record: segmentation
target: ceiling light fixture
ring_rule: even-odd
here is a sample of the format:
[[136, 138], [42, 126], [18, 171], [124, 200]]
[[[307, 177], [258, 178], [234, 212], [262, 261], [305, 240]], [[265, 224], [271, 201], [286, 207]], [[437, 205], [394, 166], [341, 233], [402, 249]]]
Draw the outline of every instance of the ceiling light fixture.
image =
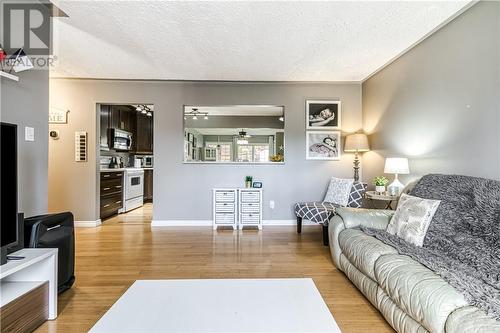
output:
[[152, 115], [151, 111], [148, 111], [147, 114], [148, 117], [152, 117]]
[[279, 121], [284, 122], [284, 118], [282, 115], [280, 118], [279, 116]]
[[237, 144], [243, 145], [247, 145], [248, 143], [248, 138], [252, 137], [251, 136], [247, 134], [247, 132], [243, 129], [238, 133]]
[[147, 114], [147, 110], [145, 109], [146, 108], [142, 109], [141, 113], [143, 114]]
[[190, 111], [186, 111], [184, 112], [184, 116], [185, 118], [190, 117], [192, 117], [193, 120], [197, 120], [199, 116], [200, 118], [202, 115], [204, 119], [207, 120], [208, 118], [208, 112], [202, 112], [198, 111], [198, 108], [192, 108], [192, 110]]

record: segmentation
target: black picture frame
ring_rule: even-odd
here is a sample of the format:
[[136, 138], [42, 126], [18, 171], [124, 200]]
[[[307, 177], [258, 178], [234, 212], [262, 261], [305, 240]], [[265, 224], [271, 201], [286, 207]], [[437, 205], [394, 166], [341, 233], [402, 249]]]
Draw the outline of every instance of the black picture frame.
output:
[[253, 183], [252, 187], [255, 188], [262, 188], [263, 186], [262, 182], [253, 182]]

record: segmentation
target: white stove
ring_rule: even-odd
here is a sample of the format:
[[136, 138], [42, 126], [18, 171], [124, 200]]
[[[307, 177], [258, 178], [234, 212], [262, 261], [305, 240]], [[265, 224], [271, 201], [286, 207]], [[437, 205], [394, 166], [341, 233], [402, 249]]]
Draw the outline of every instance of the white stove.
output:
[[124, 204], [123, 208], [123, 212], [127, 212], [137, 208], [143, 206], [144, 179], [144, 170], [140, 168], [126, 168], [124, 175], [124, 185], [123, 200]]

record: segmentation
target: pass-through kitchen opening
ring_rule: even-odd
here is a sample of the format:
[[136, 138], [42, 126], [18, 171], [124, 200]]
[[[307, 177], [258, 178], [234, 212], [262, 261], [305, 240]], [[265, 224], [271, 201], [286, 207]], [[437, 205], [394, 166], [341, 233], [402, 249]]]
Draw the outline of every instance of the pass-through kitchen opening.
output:
[[100, 196], [98, 196], [101, 222], [105, 222], [119, 215], [121, 222], [150, 222], [152, 217], [153, 201], [154, 141], [153, 129], [154, 125], [154, 104], [102, 104], [97, 105], [99, 125], [99, 180]]

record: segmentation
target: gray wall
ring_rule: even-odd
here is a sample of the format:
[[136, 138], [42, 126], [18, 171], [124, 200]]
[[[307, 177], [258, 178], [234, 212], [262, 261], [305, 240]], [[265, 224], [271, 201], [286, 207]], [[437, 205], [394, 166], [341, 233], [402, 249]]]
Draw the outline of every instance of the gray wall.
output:
[[[49, 80], [47, 71], [37, 70], [32, 70], [20, 73], [20, 81], [16, 82], [3, 78], [1, 80], [1, 112], [0, 117], [2, 122], [18, 124], [18, 187], [19, 211], [24, 212], [26, 216], [47, 213], [47, 164], [48, 146], [47, 142], [48, 132]], [[29, 142], [24, 140], [24, 126], [35, 127], [35, 142]]]
[[433, 172], [464, 174], [496, 179], [500, 178], [500, 2], [481, 2], [477, 4], [384, 69], [363, 83], [363, 116], [364, 130], [371, 134], [371, 144], [374, 151], [364, 154], [363, 163], [365, 167], [364, 179], [369, 180], [383, 172], [384, 156], [406, 156], [410, 158], [411, 177]]
[[[89, 147], [96, 147], [96, 103], [134, 103], [155, 104], [155, 118], [154, 216], [154, 220], [211, 219], [211, 191], [213, 187], [230, 186], [242, 186], [247, 174], [264, 183], [264, 219], [293, 219], [292, 206], [295, 201], [321, 199], [331, 176], [352, 177], [352, 154], [345, 154], [340, 161], [305, 161], [305, 98], [338, 98], [342, 100], [343, 112], [342, 119], [344, 132], [353, 132], [361, 128], [361, 84], [322, 84], [228, 83], [150, 82], [55, 79], [51, 81], [51, 105], [70, 110], [70, 124], [58, 126], [62, 129], [60, 141], [51, 141], [50, 172], [50, 197], [51, 207], [75, 211], [77, 220], [97, 220], [96, 193], [96, 152], [89, 153], [89, 162], [76, 165], [73, 161], [72, 131], [77, 130], [89, 131]], [[285, 105], [286, 122], [286, 165], [211, 165], [183, 164], [183, 105], [230, 105], [235, 104]], [[274, 200], [277, 206], [274, 210], [269, 209], [269, 200]]]

